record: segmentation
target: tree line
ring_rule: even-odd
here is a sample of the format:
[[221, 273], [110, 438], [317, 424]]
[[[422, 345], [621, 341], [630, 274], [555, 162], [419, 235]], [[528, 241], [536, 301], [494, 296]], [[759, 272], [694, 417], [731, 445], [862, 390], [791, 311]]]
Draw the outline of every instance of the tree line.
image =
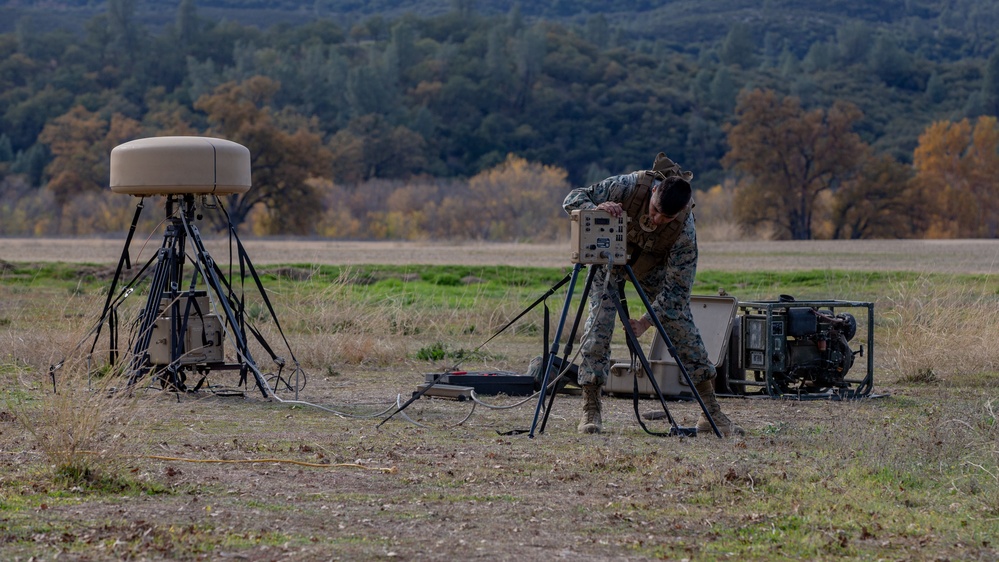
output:
[[999, 106], [999, 53], [948, 60], [946, 51], [909, 51], [904, 40], [857, 21], [846, 23], [832, 35], [813, 41], [802, 54], [798, 38], [755, 34], [747, 24], [733, 24], [722, 40], [695, 53], [668, 40], [630, 39], [599, 13], [576, 25], [523, 17], [516, 5], [505, 15], [480, 16], [464, 4], [446, 14], [432, 17], [370, 18], [346, 28], [323, 18], [301, 26], [263, 29], [202, 19], [193, 0], [181, 1], [173, 24], [153, 35], [136, 23], [134, 1], [110, 0], [107, 12], [90, 20], [82, 36], [58, 30], [36, 35], [25, 29], [1, 35], [0, 234], [72, 234], [122, 230], [127, 224], [129, 198], [107, 194], [107, 164], [111, 147], [138, 137], [171, 134], [209, 134], [247, 144], [253, 154], [253, 190], [224, 202], [234, 222], [252, 233], [367, 238], [551, 239], [566, 230], [558, 201], [571, 187], [646, 166], [660, 149], [694, 172], [700, 200], [730, 199], [728, 216], [745, 231], [780, 238], [826, 238], [996, 236], [990, 177], [997, 146], [989, 144]]

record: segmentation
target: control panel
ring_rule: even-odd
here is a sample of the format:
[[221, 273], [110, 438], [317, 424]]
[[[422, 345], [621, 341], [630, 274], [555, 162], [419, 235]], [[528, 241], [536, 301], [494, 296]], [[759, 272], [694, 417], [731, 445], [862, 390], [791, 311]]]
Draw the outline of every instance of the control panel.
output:
[[623, 213], [618, 218], [603, 210], [589, 209], [572, 211], [570, 232], [571, 258], [572, 263], [585, 264], [607, 264], [624, 265], [627, 261], [627, 229], [628, 217]]

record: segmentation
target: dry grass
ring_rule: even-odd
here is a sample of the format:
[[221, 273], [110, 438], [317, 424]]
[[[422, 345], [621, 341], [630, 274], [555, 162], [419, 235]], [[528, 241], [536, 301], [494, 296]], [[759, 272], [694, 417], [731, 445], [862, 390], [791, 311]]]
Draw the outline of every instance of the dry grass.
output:
[[368, 364], [382, 365], [401, 355], [405, 356], [405, 346], [396, 338], [378, 336], [389, 333], [383, 313], [378, 309], [351, 298], [350, 293], [357, 289], [356, 278], [350, 270], [345, 270], [338, 279], [330, 282], [319, 279], [312, 280], [309, 285], [313, 290], [306, 290], [304, 298], [294, 303], [284, 301], [288, 306], [282, 308], [282, 316], [287, 312], [286, 324], [296, 332], [296, 348], [300, 361], [307, 365], [330, 365], [345, 363], [353, 365]]
[[[294, 352], [302, 364], [315, 368], [331, 365], [382, 367], [403, 364], [423, 346], [442, 341], [469, 343], [476, 341], [519, 312], [520, 301], [504, 302], [497, 306], [477, 305], [478, 301], [487, 302], [482, 296], [483, 286], [474, 282], [463, 285], [462, 293], [456, 299], [473, 303], [469, 306], [449, 306], [447, 302], [428, 304], [419, 302], [420, 296], [407, 288], [405, 282], [397, 281], [397, 289], [386, 296], [369, 294], [366, 282], [358, 271], [347, 268], [335, 280], [314, 276], [284, 295], [270, 294], [280, 312], [280, 321], [287, 334], [295, 339]], [[262, 330], [269, 340], [281, 341], [274, 324], [266, 323]], [[258, 350], [254, 356], [262, 356]]]
[[987, 278], [979, 284], [948, 282], [924, 277], [911, 282], [892, 284], [893, 293], [884, 297], [886, 305], [879, 313], [880, 332], [879, 353], [884, 358], [883, 367], [904, 382], [929, 383], [960, 379], [966, 384], [976, 381], [984, 385], [999, 368], [999, 299], [993, 290], [993, 283]]
[[[841, 403], [731, 399], [722, 406], [749, 434], [739, 439], [664, 439], [643, 434], [636, 422], [630, 400], [605, 399], [605, 434], [578, 436], [579, 397], [559, 395], [546, 431], [533, 439], [496, 432], [531, 427], [535, 402], [504, 410], [446, 400], [419, 400], [406, 412], [419, 426], [399, 416], [379, 427], [372, 415], [407, 397], [438, 362], [417, 360], [414, 352], [435, 342], [469, 350], [528, 303], [518, 299], [494, 307], [476, 283], [464, 286], [469, 307], [427, 304], [401, 284], [390, 299], [367, 298], [370, 289], [352, 272], [327, 280], [304, 268], [297, 283], [268, 284], [283, 327], [310, 376], [304, 400], [353, 413], [354, 417], [331, 415], [328, 410], [264, 401], [253, 391], [242, 397], [168, 393], [142, 387], [130, 399], [81, 380], [86, 368], [68, 362], [61, 375], [67, 391], [48, 392], [46, 365], [70, 353], [95, 316], [95, 296], [14, 292], [21, 302], [4, 301], [1, 372], [8, 405], [0, 414], [0, 554], [3, 558], [176, 559], [376, 559], [449, 560], [471, 558], [542, 559], [560, 556], [584, 560], [727, 559], [996, 559], [995, 529], [999, 514], [999, 400], [994, 391], [997, 302], [991, 277], [974, 286], [927, 276], [911, 282], [894, 282], [877, 303], [875, 390], [888, 398]], [[523, 367], [536, 350], [537, 333], [511, 331], [468, 365]], [[692, 404], [669, 403], [681, 424], [693, 424], [699, 413]], [[51, 465], [80, 466], [74, 485], [51, 477]], [[255, 313], [271, 344], [281, 340], [258, 306]], [[878, 262], [877, 254], [843, 251], [849, 263]], [[828, 288], [838, 298], [870, 289], [852, 285]], [[337, 463], [396, 468], [395, 472], [335, 467]], [[509, 397], [483, 397], [491, 405], [513, 405]], [[641, 412], [656, 408], [650, 400], [641, 402]]]
[[[125, 485], [123, 468], [136, 436], [130, 431], [138, 426], [139, 402], [135, 394], [127, 389], [127, 378], [120, 369], [98, 368], [100, 360], [92, 361], [85, 355], [86, 347], [71, 346], [67, 343], [53, 347], [58, 340], [53, 338], [27, 355], [48, 358], [49, 371], [34, 369], [29, 361], [18, 361], [0, 367], [8, 391], [4, 394], [6, 406], [18, 423], [30, 436], [35, 450], [41, 453], [57, 479], [72, 487], [95, 488], [112, 492]], [[83, 331], [73, 331], [79, 339]], [[106, 356], [107, 349], [96, 350]], [[55, 359], [59, 354], [66, 360]]]

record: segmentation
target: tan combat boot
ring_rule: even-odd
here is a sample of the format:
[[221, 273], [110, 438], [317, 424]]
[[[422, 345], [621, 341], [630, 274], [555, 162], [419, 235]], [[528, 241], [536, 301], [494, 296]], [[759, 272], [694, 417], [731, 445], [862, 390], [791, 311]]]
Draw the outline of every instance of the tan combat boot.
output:
[[[740, 427], [733, 423], [722, 411], [714, 391], [714, 378], [697, 383], [695, 387], [712, 419], [723, 437], [728, 437], [732, 435], [744, 435], [745, 431]], [[698, 420], [696, 427], [698, 435], [714, 435], [714, 431], [709, 420], [702, 412]]]
[[602, 429], [600, 393], [600, 385], [583, 385], [584, 404], [583, 408], [584, 414], [577, 428], [578, 432], [587, 434], [600, 433]]

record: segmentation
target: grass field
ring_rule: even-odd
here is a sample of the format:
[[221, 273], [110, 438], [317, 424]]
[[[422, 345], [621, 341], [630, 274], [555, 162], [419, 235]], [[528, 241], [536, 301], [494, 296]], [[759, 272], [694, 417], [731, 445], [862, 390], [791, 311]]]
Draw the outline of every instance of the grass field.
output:
[[[85, 360], [121, 246], [116, 241], [2, 241], [0, 255], [0, 558], [7, 560], [93, 559], [401, 560], [528, 559], [620, 560], [837, 559], [995, 560], [999, 555], [999, 393], [995, 388], [999, 351], [999, 290], [992, 268], [999, 246], [990, 242], [920, 243], [704, 244], [695, 293], [716, 295], [720, 288], [742, 300], [774, 298], [778, 295], [875, 301], [875, 392], [883, 398], [843, 402], [728, 398], [721, 405], [748, 433], [735, 439], [654, 437], [640, 430], [630, 399], [605, 398], [605, 434], [577, 435], [580, 397], [558, 394], [546, 431], [533, 438], [498, 433], [531, 426], [537, 401], [490, 395], [478, 403], [423, 399], [381, 426], [380, 421], [430, 373], [461, 362], [462, 368], [522, 370], [540, 348], [543, 317], [537, 309], [487, 345], [481, 342], [567, 273], [557, 246], [344, 244], [292, 241], [248, 243], [293, 353], [309, 377], [300, 399], [323, 407], [264, 400], [253, 384], [242, 394], [233, 373], [211, 374], [214, 392], [171, 394], [143, 381], [136, 393], [110, 392], [104, 387], [123, 384], [112, 374], [91, 377]], [[282, 355], [289, 354], [266, 308], [247, 285], [249, 315]], [[671, 401], [668, 408], [687, 426], [697, 419], [696, 405]], [[124, 335], [144, 297], [139, 290], [118, 319]], [[97, 367], [106, 361], [106, 332], [92, 358]], [[54, 393], [48, 366], [65, 358]], [[263, 349], [254, 349], [264, 371], [275, 371]], [[561, 307], [562, 292], [549, 299], [554, 315]], [[639, 412], [653, 410], [653, 401], [642, 400]]]

